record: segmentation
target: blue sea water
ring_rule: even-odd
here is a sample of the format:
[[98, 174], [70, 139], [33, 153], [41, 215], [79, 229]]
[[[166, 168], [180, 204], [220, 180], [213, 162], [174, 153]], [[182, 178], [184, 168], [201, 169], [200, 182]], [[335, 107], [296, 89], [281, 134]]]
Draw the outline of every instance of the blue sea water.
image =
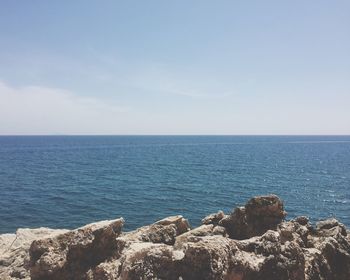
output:
[[125, 229], [130, 230], [170, 215], [181, 214], [190, 220], [192, 225], [198, 225], [201, 219], [207, 214], [221, 210], [229, 212], [233, 207], [244, 204], [251, 196], [275, 193], [284, 200], [289, 219], [298, 215], [308, 215], [315, 221], [325, 218], [335, 216], [350, 227], [350, 136], [17, 136], [2, 136], [0, 140], [0, 233], [13, 232], [20, 227], [31, 227], [74, 228], [98, 220], [124, 217], [126, 221]]

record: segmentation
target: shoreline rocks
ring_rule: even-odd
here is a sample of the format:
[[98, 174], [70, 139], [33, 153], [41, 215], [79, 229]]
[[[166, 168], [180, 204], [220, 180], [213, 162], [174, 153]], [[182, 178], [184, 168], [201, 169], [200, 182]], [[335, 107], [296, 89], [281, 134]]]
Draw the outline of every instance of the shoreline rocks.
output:
[[187, 220], [181, 216], [169, 217], [131, 232], [122, 232], [123, 219], [94, 223], [75, 230], [27, 229], [18, 229], [17, 236], [9, 234], [0, 235], [0, 279], [8, 280], [19, 279], [48, 280], [69, 279], [88, 280], [149, 279], [183, 280], [191, 279], [253, 280], [257, 279], [280, 280], [288, 279], [297, 280], [346, 280], [350, 279], [350, 236], [345, 226], [335, 219], [330, 219], [317, 223], [314, 228], [306, 217], [299, 217], [285, 222], [286, 213], [282, 201], [275, 195], [253, 197], [242, 207], [238, 207], [226, 216], [221, 210], [204, 218], [201, 226], [191, 229]]
[[29, 279], [29, 264], [30, 258], [29, 253], [29, 249], [33, 241], [39, 239], [53, 237], [68, 232], [68, 230], [54, 229], [44, 228], [30, 229], [24, 228], [26, 229], [18, 229], [15, 234], [4, 234], [0, 235], [0, 279], [4, 280], [13, 279]]

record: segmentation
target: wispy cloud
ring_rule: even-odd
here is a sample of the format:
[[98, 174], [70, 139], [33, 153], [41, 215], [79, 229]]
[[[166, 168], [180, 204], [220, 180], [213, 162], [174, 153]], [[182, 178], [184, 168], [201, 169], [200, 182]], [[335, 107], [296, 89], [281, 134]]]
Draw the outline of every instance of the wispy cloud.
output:
[[137, 68], [131, 69], [131, 73], [126, 78], [125, 82], [138, 89], [163, 95], [186, 97], [194, 99], [214, 99], [223, 98], [234, 95], [238, 91], [232, 84], [228, 84], [222, 81], [220, 82], [213, 77], [209, 77], [205, 75], [200, 76], [200, 73], [193, 74], [191, 71], [178, 71], [172, 70], [170, 66], [154, 63], [149, 63]]
[[114, 105], [111, 101], [95, 98], [78, 96], [71, 92], [66, 90], [36, 86], [12, 87], [0, 81], [0, 134], [80, 134], [111, 133], [123, 128], [118, 127], [124, 114], [128, 112], [130, 108]]
[[44, 84], [50, 87], [61, 86], [72, 89], [78, 93], [89, 91], [89, 95], [94, 95], [99, 88], [108, 95], [116, 95], [116, 90], [120, 89], [118, 94], [143, 94], [152, 93], [152, 95], [169, 96], [194, 99], [218, 99], [240, 94], [238, 93], [242, 91], [240, 82], [232, 78], [228, 80], [195, 67], [191, 69], [176, 69], [168, 63], [159, 62], [150, 60], [136, 60], [132, 58], [121, 57], [114, 53], [102, 52], [90, 47], [85, 59], [52, 53], [38, 53], [34, 52], [24, 53], [0, 53], [0, 59], [6, 64], [11, 65], [10, 69], [0, 69], [0, 76], [5, 80], [11, 80], [19, 84], [25, 85], [29, 83]]

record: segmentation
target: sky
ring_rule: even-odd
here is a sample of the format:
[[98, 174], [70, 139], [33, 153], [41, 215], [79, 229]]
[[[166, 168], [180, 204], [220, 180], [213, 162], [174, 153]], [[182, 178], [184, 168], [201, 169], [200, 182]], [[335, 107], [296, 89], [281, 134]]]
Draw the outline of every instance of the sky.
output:
[[243, 135], [306, 134], [350, 134], [350, 1], [346, 0], [285, 0], [211, 1], [204, 0], [92, 1], [85, 0], [65, 1], [40, 1], [0, 0], [0, 135], [29, 135], [104, 134], [180, 135], [215, 134]]

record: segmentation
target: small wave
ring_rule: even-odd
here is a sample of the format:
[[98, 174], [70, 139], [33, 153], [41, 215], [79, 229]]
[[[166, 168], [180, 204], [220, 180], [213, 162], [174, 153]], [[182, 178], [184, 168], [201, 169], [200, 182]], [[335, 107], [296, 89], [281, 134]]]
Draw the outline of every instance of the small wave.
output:
[[331, 143], [350, 143], [350, 141], [346, 140], [320, 140], [316, 141], [294, 141], [282, 142], [280, 143], [297, 144], [314, 144]]
[[337, 203], [344, 204], [350, 203], [350, 200], [345, 199], [345, 200], [338, 199], [332, 200], [330, 200], [324, 199], [323, 202], [333, 203]]

